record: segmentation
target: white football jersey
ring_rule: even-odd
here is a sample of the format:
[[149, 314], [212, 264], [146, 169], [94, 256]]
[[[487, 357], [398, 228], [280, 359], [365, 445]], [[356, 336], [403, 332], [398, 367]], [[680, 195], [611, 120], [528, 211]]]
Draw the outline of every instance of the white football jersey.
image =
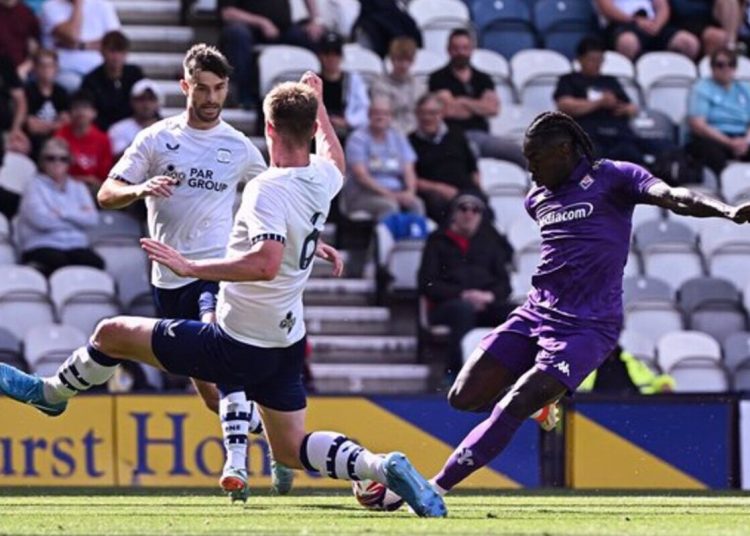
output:
[[[151, 237], [173, 247], [189, 259], [221, 258], [225, 256], [233, 218], [233, 204], [238, 183], [253, 178], [267, 168], [260, 152], [247, 137], [223, 121], [211, 129], [201, 131], [187, 125], [187, 113], [160, 121], [140, 132], [110, 173], [110, 177], [133, 184], [141, 183], [155, 176], [164, 175], [171, 176], [179, 181], [170, 198], [146, 197], [146, 202], [149, 233]], [[195, 280], [178, 276], [161, 264], [152, 263], [152, 285], [166, 289], [179, 288]]]
[[343, 175], [330, 160], [312, 154], [310, 165], [296, 168], [270, 168], [256, 178], [245, 188], [241, 205], [236, 217], [228, 248], [228, 257], [246, 255], [258, 241], [277, 240], [285, 245], [281, 265], [277, 276], [271, 281], [237, 282], [221, 282], [217, 307], [217, 322], [230, 336], [242, 342], [261, 347], [287, 347], [299, 341], [305, 334], [302, 300], [303, 290], [311, 272], [317, 242], [328, 215], [331, 201], [343, 185]]

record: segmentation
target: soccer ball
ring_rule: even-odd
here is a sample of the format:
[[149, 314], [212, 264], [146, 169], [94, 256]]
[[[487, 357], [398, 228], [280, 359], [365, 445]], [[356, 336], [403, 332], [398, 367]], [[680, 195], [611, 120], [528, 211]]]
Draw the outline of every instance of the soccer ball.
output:
[[404, 500], [394, 493], [381, 483], [370, 480], [363, 480], [359, 481], [352, 481], [352, 488], [354, 496], [359, 503], [368, 510], [377, 511], [393, 511], [397, 510], [404, 504]]

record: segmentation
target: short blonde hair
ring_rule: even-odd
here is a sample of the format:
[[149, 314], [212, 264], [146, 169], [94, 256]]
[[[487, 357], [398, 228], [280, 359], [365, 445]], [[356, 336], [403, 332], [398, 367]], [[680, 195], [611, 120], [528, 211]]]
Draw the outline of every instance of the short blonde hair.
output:
[[297, 82], [285, 82], [274, 87], [266, 96], [263, 102], [263, 110], [267, 122], [292, 146], [303, 146], [309, 144], [315, 129], [318, 105], [318, 99], [314, 90], [305, 84]]
[[70, 148], [68, 143], [65, 139], [57, 137], [51, 137], [44, 142], [40, 151], [39, 152], [39, 162], [43, 161], [43, 157], [47, 154], [49, 150], [54, 150], [56, 149], [64, 152], [68, 156], [70, 156]]
[[401, 36], [393, 39], [390, 44], [388, 54], [390, 58], [405, 59], [413, 60], [415, 58], [417, 49], [417, 43], [413, 38], [406, 36]]

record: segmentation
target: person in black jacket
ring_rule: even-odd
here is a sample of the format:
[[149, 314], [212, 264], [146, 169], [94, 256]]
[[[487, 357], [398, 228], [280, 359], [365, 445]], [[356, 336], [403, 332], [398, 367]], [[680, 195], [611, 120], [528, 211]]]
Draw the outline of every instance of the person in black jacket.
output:
[[431, 234], [427, 239], [419, 272], [420, 294], [426, 297], [429, 303], [429, 320], [431, 324], [449, 325], [451, 332], [451, 349], [447, 373], [452, 376], [462, 367], [461, 340], [466, 333], [477, 326], [494, 326], [501, 323], [513, 307], [508, 301], [511, 291], [508, 266], [512, 261], [513, 250], [508, 241], [491, 226], [481, 224], [486, 207], [481, 197], [465, 192], [454, 199], [445, 226]]

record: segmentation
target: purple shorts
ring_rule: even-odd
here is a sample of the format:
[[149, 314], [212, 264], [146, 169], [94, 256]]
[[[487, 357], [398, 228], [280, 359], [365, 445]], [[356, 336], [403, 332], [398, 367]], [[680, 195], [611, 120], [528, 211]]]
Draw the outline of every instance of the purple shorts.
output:
[[604, 329], [585, 328], [552, 321], [524, 308], [517, 308], [506, 321], [485, 337], [480, 344], [480, 348], [495, 358], [507, 368], [520, 376], [534, 366], [553, 376], [573, 392], [587, 376], [603, 362], [616, 346], [620, 330], [612, 328]]

